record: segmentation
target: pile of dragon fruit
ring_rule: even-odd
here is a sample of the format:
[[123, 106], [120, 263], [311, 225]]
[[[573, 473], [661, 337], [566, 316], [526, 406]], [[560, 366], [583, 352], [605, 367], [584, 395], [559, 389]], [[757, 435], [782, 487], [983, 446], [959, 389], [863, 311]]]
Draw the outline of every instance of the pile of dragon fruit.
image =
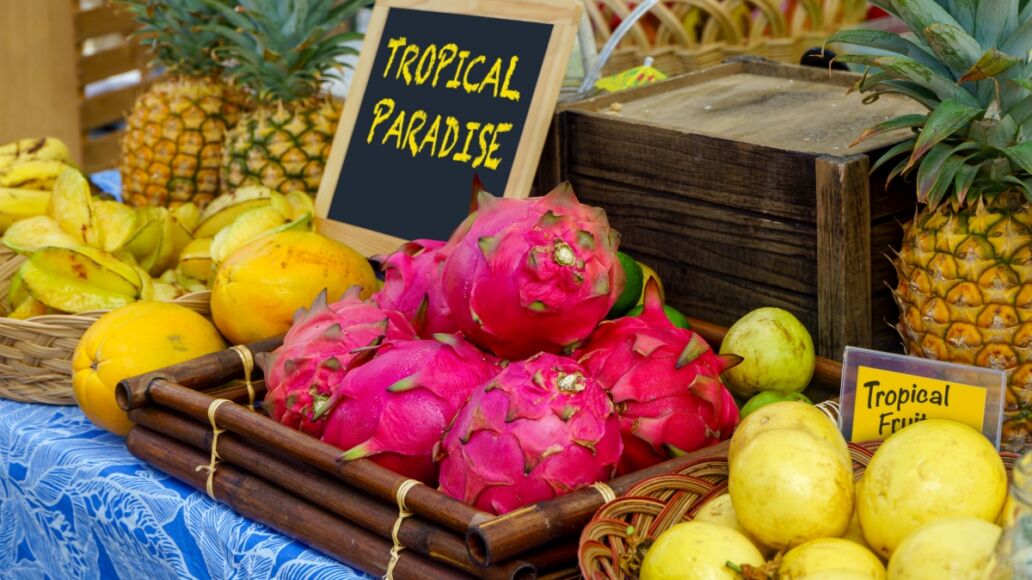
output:
[[356, 290], [330, 305], [322, 295], [310, 309], [299, 313], [281, 348], [263, 361], [267, 384], [266, 409], [273, 418], [342, 449], [344, 460], [367, 458], [485, 511], [500, 514], [727, 439], [738, 422], [738, 409], [719, 375], [738, 359], [715, 354], [698, 334], [669, 323], [656, 286], [646, 287], [644, 311], [638, 316], [604, 320], [625, 285], [616, 254], [619, 239], [602, 210], [581, 204], [567, 185], [543, 197], [519, 200], [481, 195], [478, 208], [447, 241], [413, 241], [382, 260], [384, 287], [368, 301], [359, 300]]

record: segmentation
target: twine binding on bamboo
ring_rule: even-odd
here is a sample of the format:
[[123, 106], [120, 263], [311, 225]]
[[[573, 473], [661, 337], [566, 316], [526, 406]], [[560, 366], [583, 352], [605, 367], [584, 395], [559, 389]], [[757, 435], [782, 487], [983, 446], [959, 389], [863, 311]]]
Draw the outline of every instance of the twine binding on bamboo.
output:
[[207, 414], [212, 428], [212, 437], [210, 463], [207, 465], [198, 465], [194, 471], [206, 470], [208, 473], [206, 483], [206, 491], [208, 496], [213, 500], [218, 501], [214, 494], [213, 483], [213, 479], [217, 465], [221, 460], [217, 450], [217, 444], [219, 435], [225, 431], [217, 426], [215, 416], [217, 409], [223, 404], [231, 401], [224, 399], [216, 399], [211, 402], [208, 408]]
[[390, 559], [384, 576], [384, 580], [393, 580], [393, 572], [400, 558], [401, 552], [405, 549], [399, 538], [399, 534], [401, 526], [404, 520], [413, 514], [407, 510], [405, 501], [408, 492], [417, 485], [421, 485], [421, 482], [411, 479], [407, 479], [399, 485], [395, 495], [399, 511], [398, 516], [393, 525], [391, 536], [393, 546], [390, 552]]
[[254, 411], [256, 395], [252, 381], [252, 375], [254, 367], [254, 359], [253, 354], [247, 346], [243, 345], [236, 345], [230, 349], [238, 354], [242, 362], [244, 373], [244, 378], [248, 395], [248, 410]]
[[617, 496], [613, 489], [605, 483], [601, 482], [597, 482], [590, 485], [590, 487], [596, 490], [602, 497], [605, 504], [615, 500]]

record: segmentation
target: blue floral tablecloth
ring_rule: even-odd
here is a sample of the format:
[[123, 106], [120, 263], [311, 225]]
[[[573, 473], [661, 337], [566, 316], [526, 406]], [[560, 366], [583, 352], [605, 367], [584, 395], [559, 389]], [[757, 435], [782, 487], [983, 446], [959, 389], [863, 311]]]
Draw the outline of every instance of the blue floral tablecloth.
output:
[[366, 577], [260, 524], [242, 518], [228, 508], [131, 456], [120, 438], [95, 427], [77, 408], [17, 403], [0, 399], [0, 578], [29, 579], [204, 578], [349, 580]]

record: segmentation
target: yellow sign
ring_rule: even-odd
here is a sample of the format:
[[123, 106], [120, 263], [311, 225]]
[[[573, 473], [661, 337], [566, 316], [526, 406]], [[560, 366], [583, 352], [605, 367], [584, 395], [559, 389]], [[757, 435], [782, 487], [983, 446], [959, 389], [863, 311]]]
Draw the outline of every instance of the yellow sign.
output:
[[986, 413], [987, 393], [986, 388], [864, 366], [858, 366], [857, 371], [851, 441], [882, 440], [910, 424], [930, 418], [947, 419], [964, 423], [982, 432]]

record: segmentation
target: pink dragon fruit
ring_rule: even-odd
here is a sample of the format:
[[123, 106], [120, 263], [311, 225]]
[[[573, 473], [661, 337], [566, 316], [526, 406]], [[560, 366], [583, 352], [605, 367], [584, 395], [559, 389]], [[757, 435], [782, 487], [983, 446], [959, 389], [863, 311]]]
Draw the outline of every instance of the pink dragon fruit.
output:
[[351, 460], [366, 457], [396, 472], [432, 485], [436, 485], [437, 471], [433, 459], [433, 449], [444, 431], [473, 390], [498, 373], [497, 361], [456, 335], [436, 334], [434, 340], [386, 341], [371, 360], [347, 374], [336, 392], [323, 441], [345, 450], [342, 459]]
[[264, 371], [267, 390], [265, 405], [271, 417], [286, 425], [318, 437], [325, 428], [331, 397], [349, 367], [361, 362], [369, 355], [368, 349], [387, 339], [413, 339], [416, 333], [403, 315], [397, 312], [380, 310], [373, 302], [359, 300], [360, 289], [356, 287], [348, 291], [342, 299], [328, 306], [325, 291], [319, 295], [309, 310], [298, 310], [292, 327], [285, 336], [283, 345], [272, 354], [257, 359]]
[[372, 298], [382, 309], [399, 311], [411, 321], [420, 337], [428, 337], [438, 333], [455, 333], [458, 329], [450, 315], [441, 282], [441, 273], [447, 253], [445, 242], [422, 239], [404, 244], [399, 250], [382, 259], [382, 267], [385, 277], [383, 288]]
[[504, 358], [519, 359], [542, 352], [568, 352], [585, 339], [605, 316], [623, 289], [624, 275], [616, 256], [619, 234], [610, 228], [604, 211], [580, 204], [567, 183], [541, 198], [523, 199], [497, 198], [481, 193], [478, 210], [457, 229], [449, 243], [453, 247], [445, 261], [443, 279], [445, 296], [454, 321], [470, 340]]
[[638, 316], [621, 318], [601, 323], [586, 345], [573, 355], [610, 394], [616, 404], [624, 446], [618, 473], [627, 473], [648, 467], [681, 453], [693, 451], [730, 437], [738, 421], [738, 411], [732, 396], [720, 381], [720, 373], [741, 361], [737, 356], [715, 354], [702, 337], [690, 330], [675, 327], [665, 316], [657, 285], [651, 279], [646, 287], [644, 311]]
[[525, 505], [555, 497], [591, 483], [610, 479], [622, 451], [617, 419], [611, 402], [600, 385], [588, 376], [582, 367], [571, 359], [542, 352], [531, 359], [513, 363], [477, 390], [459, 412], [439, 448], [441, 491], [477, 508], [497, 514], [505, 513]]

